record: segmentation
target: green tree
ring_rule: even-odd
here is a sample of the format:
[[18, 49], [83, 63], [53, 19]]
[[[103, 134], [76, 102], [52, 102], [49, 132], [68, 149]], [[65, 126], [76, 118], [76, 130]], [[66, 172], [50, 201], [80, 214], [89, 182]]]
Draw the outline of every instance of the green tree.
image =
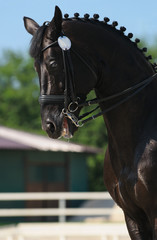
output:
[[4, 53], [2, 64], [0, 66], [0, 124], [16, 128], [31, 130], [40, 130], [40, 112], [39, 105], [37, 99], [38, 99], [39, 89], [36, 74], [33, 68], [33, 63], [32, 59], [21, 54], [10, 51]]

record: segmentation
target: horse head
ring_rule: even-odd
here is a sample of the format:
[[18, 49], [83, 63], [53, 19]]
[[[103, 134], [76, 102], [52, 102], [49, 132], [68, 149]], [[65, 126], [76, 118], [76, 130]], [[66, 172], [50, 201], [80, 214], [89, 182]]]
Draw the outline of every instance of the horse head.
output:
[[[53, 19], [49, 22], [46, 22], [41, 26], [30, 18], [24, 17], [24, 22], [26, 30], [33, 36], [30, 48], [30, 55], [35, 59], [35, 68], [38, 74], [40, 82], [40, 95], [39, 100], [41, 107], [42, 127], [48, 134], [51, 138], [58, 138], [62, 136], [69, 138], [73, 135], [80, 125], [80, 111], [83, 106], [99, 103], [102, 111], [98, 116], [111, 110], [125, 102], [146, 86], [153, 79], [143, 81], [154, 74], [154, 67], [148, 61], [142, 52], [137, 46], [138, 38], [133, 42], [129, 39], [134, 35], [130, 33], [127, 38], [124, 34], [125, 28], [121, 26], [120, 30], [116, 30], [117, 22], [114, 21], [111, 26], [107, 23], [109, 18], [104, 18], [103, 22], [98, 21], [98, 14], [89, 19], [89, 15], [85, 13], [84, 18], [79, 18], [79, 14], [75, 13], [73, 18], [69, 18], [66, 13], [63, 18], [60, 8], [56, 7]], [[93, 88], [97, 96], [97, 100], [84, 102], [88, 94]], [[122, 107], [118, 112], [117, 119], [121, 119], [120, 112], [123, 116], [126, 108]], [[138, 84], [142, 81], [140, 88]], [[136, 98], [133, 99], [136, 103]], [[116, 119], [113, 116], [112, 120]]]
[[[94, 88], [96, 83], [96, 78], [92, 73], [92, 69], [86, 61], [84, 64], [79, 58], [76, 52], [71, 52], [70, 45], [75, 46], [77, 39], [72, 38], [70, 28], [67, 23], [68, 22], [63, 21], [62, 14], [59, 8], [56, 6], [54, 17], [50, 22], [45, 22], [41, 27], [32, 19], [24, 17], [24, 22], [26, 30], [33, 36], [30, 49], [30, 54], [34, 59], [34, 65], [39, 77], [40, 85], [40, 101], [41, 107], [42, 127], [48, 134], [52, 138], [58, 138], [62, 136], [69, 138], [72, 137], [73, 133], [77, 130], [78, 126], [73, 119], [77, 118], [81, 109], [78, 105], [78, 100], [85, 100], [86, 97], [90, 90]], [[63, 45], [67, 44], [67, 40], [69, 45], [70, 43], [69, 49], [64, 49]], [[90, 83], [86, 83], [86, 79], [90, 76]]]

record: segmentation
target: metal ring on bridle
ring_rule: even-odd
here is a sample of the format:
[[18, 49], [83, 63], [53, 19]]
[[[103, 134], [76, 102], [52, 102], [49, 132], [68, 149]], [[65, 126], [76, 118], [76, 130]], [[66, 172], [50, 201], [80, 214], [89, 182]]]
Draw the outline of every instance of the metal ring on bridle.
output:
[[71, 112], [75, 112], [78, 108], [78, 102], [76, 100], [75, 102], [71, 102], [68, 106], [68, 110]]
[[84, 123], [80, 120], [77, 122], [78, 126], [79, 127], [83, 127]]
[[62, 114], [66, 115], [67, 111], [64, 107], [62, 110]]

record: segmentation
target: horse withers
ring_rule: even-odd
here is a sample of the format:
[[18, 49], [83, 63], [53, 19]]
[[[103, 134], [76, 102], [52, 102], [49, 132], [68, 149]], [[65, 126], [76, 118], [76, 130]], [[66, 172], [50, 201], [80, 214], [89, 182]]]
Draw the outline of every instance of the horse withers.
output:
[[[24, 22], [26, 30], [33, 36], [30, 48], [30, 53], [35, 61], [35, 68], [39, 76], [40, 86], [40, 95], [39, 100], [41, 107], [42, 126], [51, 138], [58, 138], [62, 136], [69, 138], [73, 135], [76, 130], [86, 122], [102, 114], [106, 125], [108, 133], [108, 147], [105, 158], [104, 165], [104, 174], [105, 184], [112, 197], [115, 201], [123, 210], [128, 230], [132, 240], [157, 240], [157, 183], [156, 179], [157, 169], [157, 113], [156, 109], [157, 99], [157, 76], [154, 65], [149, 62], [149, 55], [147, 58], [143, 53], [146, 49], [139, 49], [137, 46], [139, 40], [131, 41], [132, 34], [125, 35], [125, 27], [116, 28], [118, 23], [115, 20], [111, 25], [108, 18], [104, 18], [104, 21], [98, 21], [99, 15], [95, 14], [91, 19], [87, 13], [82, 19], [77, 12], [73, 18], [69, 18], [68, 14], [65, 14], [63, 19], [60, 9], [56, 6], [54, 17], [50, 22], [45, 22], [41, 27], [32, 19], [25, 17]], [[80, 117], [80, 111], [83, 106], [91, 105], [98, 103], [101, 109], [100, 113], [94, 115], [90, 117], [92, 110]], [[94, 88], [97, 98], [87, 101], [86, 96]]]

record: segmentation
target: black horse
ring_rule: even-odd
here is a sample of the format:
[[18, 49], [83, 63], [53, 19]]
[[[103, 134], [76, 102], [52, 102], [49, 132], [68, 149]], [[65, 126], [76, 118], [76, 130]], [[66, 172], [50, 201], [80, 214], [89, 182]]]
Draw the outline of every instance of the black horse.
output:
[[[147, 49], [140, 49], [137, 47], [138, 39], [134, 42], [130, 40], [132, 34], [124, 35], [125, 27], [121, 27], [118, 31], [116, 28], [118, 22], [114, 21], [110, 26], [108, 23], [109, 19], [104, 17], [104, 21], [98, 21], [99, 15], [95, 14], [91, 19], [87, 13], [82, 19], [77, 12], [72, 19], [66, 13], [63, 20], [61, 10], [56, 6], [54, 18], [49, 22], [45, 22], [41, 27], [33, 20], [29, 18], [24, 18], [25, 27], [29, 33], [33, 35], [30, 49], [30, 53], [35, 61], [35, 67], [40, 79], [40, 97], [42, 124], [43, 129], [53, 138], [58, 138], [62, 136], [71, 137], [80, 125], [91, 119], [85, 115], [80, 117], [80, 109], [84, 106], [99, 103], [101, 109], [100, 113], [93, 116], [94, 118], [102, 114], [108, 130], [108, 149], [106, 153], [104, 167], [104, 173], [105, 183], [109, 192], [118, 205], [123, 209], [129, 233], [132, 240], [157, 240], [157, 146], [157, 113], [156, 109], [157, 101], [157, 78], [154, 65], [149, 62], [149, 57], [145, 57], [143, 52]], [[90, 101], [86, 101], [86, 96], [93, 89], [95, 90], [97, 98]], [[88, 120], [83, 120], [85, 116]]]

